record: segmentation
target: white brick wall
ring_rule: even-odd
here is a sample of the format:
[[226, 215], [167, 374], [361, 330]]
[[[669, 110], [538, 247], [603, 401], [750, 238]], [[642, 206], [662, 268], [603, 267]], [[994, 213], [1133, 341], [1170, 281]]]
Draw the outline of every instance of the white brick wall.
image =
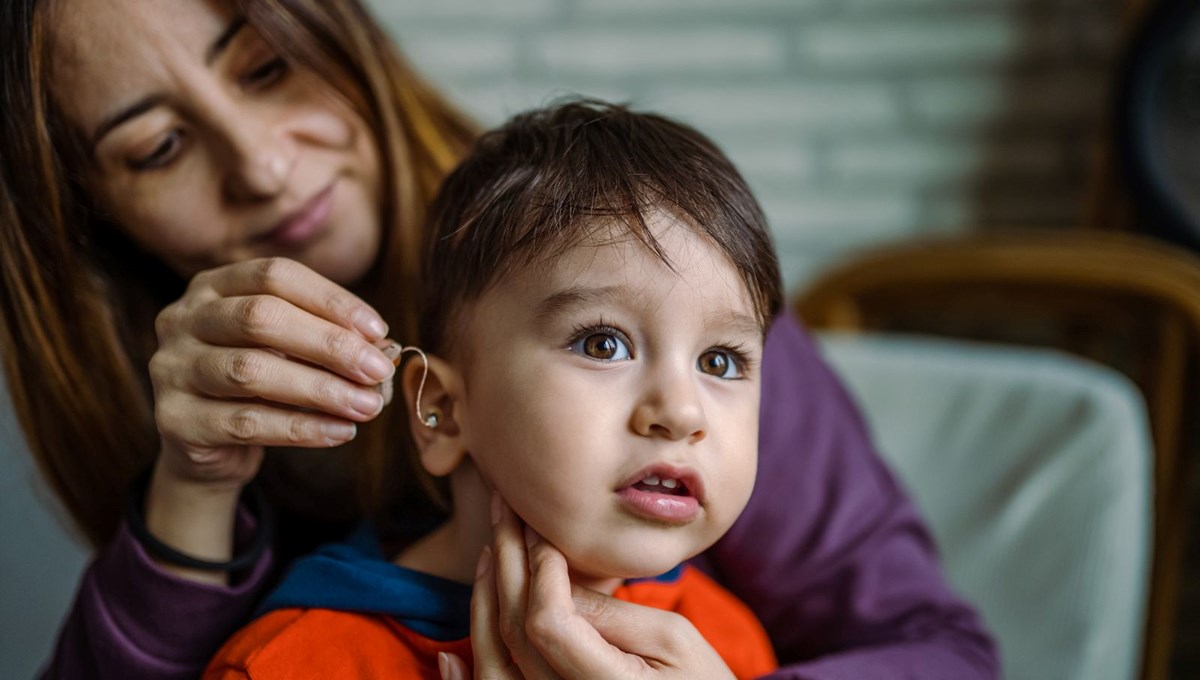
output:
[[692, 16], [697, 12], [709, 15], [720, 14], [743, 16], [747, 13], [758, 13], [771, 12], [793, 17], [797, 12], [826, 5], [828, 0], [577, 0], [577, 4], [584, 13], [597, 16], [620, 16], [631, 19], [646, 16], [663, 16], [669, 20]]
[[784, 70], [788, 55], [788, 45], [785, 34], [762, 28], [724, 28], [712, 26], [698, 29], [681, 29], [668, 32], [638, 28], [615, 31], [611, 28], [552, 30], [534, 38], [531, 47], [534, 68], [557, 75], [630, 79], [695, 75], [706, 78], [746, 75], [781, 74]]
[[903, 70], [958, 69], [998, 64], [1037, 57], [1052, 48], [1055, 36], [1040, 25], [1023, 26], [1012, 15], [989, 14], [985, 15], [932, 20], [925, 16], [819, 21], [806, 24], [796, 32], [798, 61], [820, 68], [842, 72], [857, 70], [892, 72]]
[[546, 21], [560, 14], [564, 4], [563, 0], [367, 0], [368, 4], [375, 8], [378, 16], [385, 21], [404, 26], [406, 30], [429, 23], [444, 22], [451, 24], [463, 22], [494, 26], [498, 22]]
[[741, 168], [758, 194], [776, 235], [789, 287], [794, 290], [832, 261], [871, 244], [914, 235], [999, 226], [1062, 227], [1077, 218], [1094, 137], [1105, 115], [1107, 78], [1112, 65], [1119, 0], [368, 0], [414, 62], [457, 102], [487, 125], [559, 95], [578, 93], [625, 101], [684, 119], [714, 137]]

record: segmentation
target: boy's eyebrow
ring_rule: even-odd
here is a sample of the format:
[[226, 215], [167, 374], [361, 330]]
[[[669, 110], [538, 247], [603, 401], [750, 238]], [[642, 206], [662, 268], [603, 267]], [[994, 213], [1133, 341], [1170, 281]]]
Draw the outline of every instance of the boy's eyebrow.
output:
[[764, 330], [763, 326], [755, 316], [729, 309], [707, 315], [706, 323], [711, 326], [726, 327], [739, 334], [754, 336], [763, 334]]
[[548, 296], [538, 303], [535, 310], [534, 321], [541, 323], [574, 309], [598, 304], [622, 297], [623, 288], [618, 286], [592, 287], [575, 286], [557, 292]]
[[[628, 300], [632, 294], [626, 288], [619, 286], [592, 287], [574, 286], [550, 295], [537, 304], [534, 317], [535, 323], [544, 323], [555, 317], [579, 308], [592, 306], [618, 299]], [[729, 329], [736, 333], [750, 336], [761, 335], [764, 327], [755, 316], [730, 309], [725, 309], [706, 315], [706, 324]]]

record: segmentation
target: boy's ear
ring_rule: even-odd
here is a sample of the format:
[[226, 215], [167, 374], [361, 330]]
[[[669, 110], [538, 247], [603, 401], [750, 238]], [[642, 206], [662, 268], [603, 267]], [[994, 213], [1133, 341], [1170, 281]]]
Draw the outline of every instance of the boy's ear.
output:
[[458, 466], [466, 452], [461, 428], [456, 416], [462, 409], [456, 409], [463, 391], [461, 375], [452, 365], [436, 356], [427, 355], [424, 359], [418, 354], [404, 364], [401, 379], [411, 431], [423, 468], [436, 477], [448, 475]]

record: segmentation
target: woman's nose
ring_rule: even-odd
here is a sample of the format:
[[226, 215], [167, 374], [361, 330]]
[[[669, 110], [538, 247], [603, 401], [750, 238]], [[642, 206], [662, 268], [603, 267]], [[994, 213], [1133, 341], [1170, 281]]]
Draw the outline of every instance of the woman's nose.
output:
[[631, 419], [631, 427], [641, 436], [658, 437], [674, 441], [685, 440], [692, 444], [705, 439], [707, 432], [706, 416], [695, 379], [694, 371], [676, 370], [655, 373], [635, 407]]
[[274, 197], [286, 190], [296, 159], [295, 150], [284, 132], [268, 122], [259, 122], [245, 118], [231, 122], [227, 135], [229, 156], [226, 177], [225, 188], [231, 199], [239, 201], [255, 201]]

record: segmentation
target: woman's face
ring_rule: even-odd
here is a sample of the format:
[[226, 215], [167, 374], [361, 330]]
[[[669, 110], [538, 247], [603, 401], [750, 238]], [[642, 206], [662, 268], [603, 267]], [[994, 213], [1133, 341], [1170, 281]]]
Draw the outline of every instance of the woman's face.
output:
[[150, 2], [143, 0], [57, 0], [50, 15], [52, 46], [52, 92], [70, 124], [82, 135], [87, 156], [87, 182], [98, 203], [129, 236], [185, 277], [221, 264], [262, 256], [288, 256], [341, 284], [352, 284], [363, 276], [381, 248], [380, 163], [372, 135], [364, 123], [327, 85], [285, 63], [228, 4], [214, 1]]

